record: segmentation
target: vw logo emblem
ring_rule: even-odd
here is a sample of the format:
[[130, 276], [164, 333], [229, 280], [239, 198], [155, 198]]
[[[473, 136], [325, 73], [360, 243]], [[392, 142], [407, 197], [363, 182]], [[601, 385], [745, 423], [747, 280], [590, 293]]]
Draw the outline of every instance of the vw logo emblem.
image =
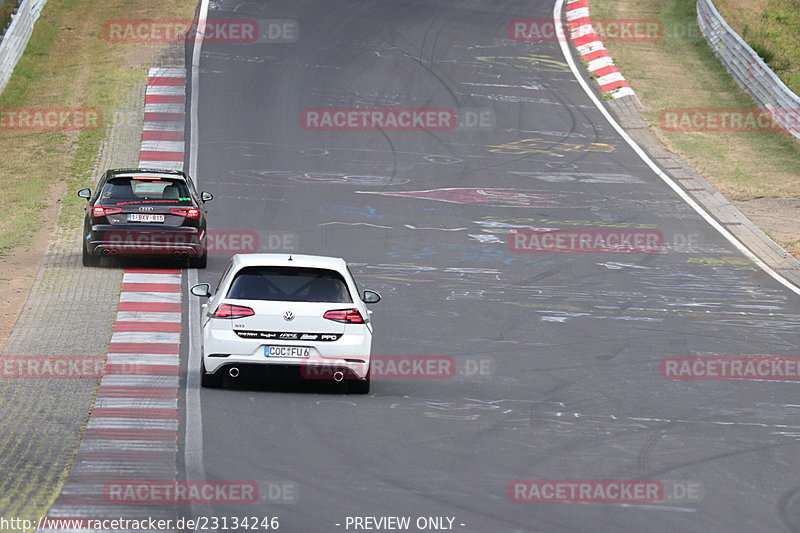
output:
[[146, 206], [144, 207], [139, 207], [139, 211], [146, 212], [144, 211], [150, 212], [154, 210], [154, 208], [152, 207]]
[[287, 321], [292, 321], [295, 317], [292, 311], [291, 310], [287, 310], [283, 315], [284, 320]]

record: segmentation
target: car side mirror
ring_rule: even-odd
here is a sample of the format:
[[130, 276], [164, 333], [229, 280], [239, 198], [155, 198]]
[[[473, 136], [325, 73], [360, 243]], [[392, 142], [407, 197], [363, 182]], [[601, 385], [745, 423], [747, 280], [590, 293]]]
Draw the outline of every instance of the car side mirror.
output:
[[211, 297], [210, 288], [210, 284], [206, 283], [202, 283], [193, 286], [190, 290], [191, 294], [200, 297]]
[[374, 291], [369, 290], [365, 290], [363, 294], [362, 301], [365, 303], [370, 304], [379, 302], [381, 299], [381, 295]]
[[206, 191], [202, 191], [201, 194], [201, 198], [203, 202], [207, 202], [213, 200], [213, 194], [210, 193]]
[[89, 188], [85, 188], [78, 191], [77, 194], [79, 197], [84, 198], [88, 200], [91, 198], [91, 191]]

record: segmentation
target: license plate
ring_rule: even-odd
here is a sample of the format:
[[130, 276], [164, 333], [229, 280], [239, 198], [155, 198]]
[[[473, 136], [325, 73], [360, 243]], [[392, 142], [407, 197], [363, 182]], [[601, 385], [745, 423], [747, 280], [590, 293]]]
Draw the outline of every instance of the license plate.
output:
[[265, 346], [265, 356], [270, 357], [295, 357], [300, 358], [309, 357], [310, 353], [310, 347], [284, 346]]
[[128, 214], [128, 222], [164, 222], [165, 219], [163, 214]]

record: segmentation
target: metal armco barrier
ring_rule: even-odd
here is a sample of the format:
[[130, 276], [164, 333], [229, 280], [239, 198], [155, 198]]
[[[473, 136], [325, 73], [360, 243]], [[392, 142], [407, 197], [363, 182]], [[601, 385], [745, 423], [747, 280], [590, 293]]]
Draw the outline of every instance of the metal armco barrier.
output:
[[7, 31], [0, 42], [0, 92], [4, 89], [10, 78], [18, 61], [24, 52], [33, 31], [34, 25], [47, 0], [23, 0]]
[[711, 0], [696, 0], [698, 23], [703, 34], [711, 47], [740, 86], [751, 95], [761, 107], [773, 112], [775, 122], [788, 131], [795, 137], [800, 139], [800, 98], [788, 88], [747, 43], [728, 25]]

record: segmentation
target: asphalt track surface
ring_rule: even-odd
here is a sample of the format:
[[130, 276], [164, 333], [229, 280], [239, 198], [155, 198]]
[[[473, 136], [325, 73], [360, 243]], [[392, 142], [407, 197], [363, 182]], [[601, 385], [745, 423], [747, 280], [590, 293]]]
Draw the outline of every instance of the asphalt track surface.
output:
[[[214, 505], [205, 514], [279, 516], [282, 532], [344, 531], [347, 516], [453, 516], [454, 530], [469, 532], [573, 531], [790, 531], [800, 529], [800, 484], [797, 462], [800, 415], [797, 383], [773, 381], [673, 381], [660, 378], [660, 359], [669, 356], [797, 355], [800, 300], [744, 258], [667, 187], [620, 138], [589, 99], [567, 67], [557, 42], [521, 43], [508, 40], [508, 21], [518, 18], [552, 19], [551, 1], [471, 0], [212, 1], [209, 19], [292, 19], [299, 23], [300, 39], [292, 43], [204, 43], [201, 57], [197, 180], [216, 197], [209, 205], [210, 226], [223, 230], [296, 235], [298, 252], [345, 257], [362, 287], [380, 291], [384, 298], [374, 309], [374, 355], [453, 356], [463, 371], [448, 379], [374, 380], [370, 396], [343, 395], [316, 384], [237, 382], [222, 390], [201, 390], [203, 467], [208, 480], [291, 480], [299, 490], [295, 504]], [[308, 131], [300, 125], [304, 108], [355, 107], [479, 108], [492, 111], [495, 126], [474, 131]], [[703, 487], [699, 498], [635, 504], [519, 503], [510, 500], [507, 488], [514, 479], [653, 479]], [[662, 253], [518, 253], [507, 249], [508, 230], [513, 228], [657, 228], [667, 243]], [[450, 188], [474, 190], [436, 199], [382, 194]], [[216, 282], [229, 256], [213, 254], [199, 281]], [[528, 149], [496, 148], [526, 139]]]

